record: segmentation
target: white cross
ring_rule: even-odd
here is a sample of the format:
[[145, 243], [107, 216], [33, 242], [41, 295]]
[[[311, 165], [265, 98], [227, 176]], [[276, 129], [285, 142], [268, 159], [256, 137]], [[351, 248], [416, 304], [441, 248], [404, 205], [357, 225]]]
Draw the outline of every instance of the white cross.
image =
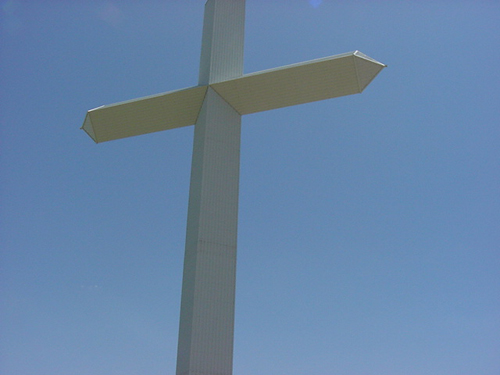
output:
[[249, 74], [243, 75], [243, 56], [245, 0], [208, 0], [205, 7], [199, 82], [198, 86], [99, 107], [88, 111], [82, 127], [96, 143], [195, 124], [182, 292], [177, 363], [177, 375], [232, 375], [236, 257], [241, 119], [242, 115], [362, 92], [385, 65], [357, 51]]

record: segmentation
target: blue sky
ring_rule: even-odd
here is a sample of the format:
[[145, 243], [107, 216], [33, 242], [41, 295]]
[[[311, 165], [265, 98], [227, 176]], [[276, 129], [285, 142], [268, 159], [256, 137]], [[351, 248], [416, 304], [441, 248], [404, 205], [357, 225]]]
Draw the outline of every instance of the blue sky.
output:
[[[270, 374], [385, 375], [498, 375], [500, 371], [500, 155], [499, 143], [500, 93], [500, 2], [494, 1], [365, 1], [247, 0], [245, 67], [247, 73], [336, 54], [358, 50], [388, 65], [362, 94], [244, 116], [242, 138], [234, 373], [238, 375]], [[0, 266], [0, 372], [4, 375], [174, 375], [193, 129], [183, 128], [96, 145], [80, 128], [87, 110], [105, 104], [197, 85], [204, 1], [1, 1], [0, 44], [0, 155], [1, 159]]]

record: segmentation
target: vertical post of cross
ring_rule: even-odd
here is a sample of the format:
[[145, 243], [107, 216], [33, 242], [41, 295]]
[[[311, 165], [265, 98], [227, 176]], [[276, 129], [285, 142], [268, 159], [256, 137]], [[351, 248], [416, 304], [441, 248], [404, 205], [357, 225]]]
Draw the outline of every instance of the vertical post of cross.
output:
[[[232, 375], [236, 264], [241, 116], [209, 86], [198, 119], [195, 125], [190, 189], [182, 291], [177, 364], [177, 375], [211, 374]], [[199, 85], [206, 85], [242, 76], [243, 71], [243, 57], [245, 0], [208, 0], [205, 6]]]

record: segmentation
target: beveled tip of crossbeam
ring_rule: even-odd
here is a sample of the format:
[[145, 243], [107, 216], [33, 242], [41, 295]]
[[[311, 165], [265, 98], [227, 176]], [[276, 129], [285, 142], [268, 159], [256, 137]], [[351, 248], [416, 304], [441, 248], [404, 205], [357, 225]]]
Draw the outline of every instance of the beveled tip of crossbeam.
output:
[[94, 132], [90, 115], [87, 113], [83, 124], [81, 128], [83, 130], [97, 143], [98, 143]]
[[236, 111], [242, 115], [343, 96], [352, 94], [361, 93], [385, 66], [385, 65], [357, 51], [347, 53], [304, 62], [245, 75], [235, 79], [212, 84], [213, 89], [229, 103]]
[[196, 86], [190, 88], [168, 92], [95, 108], [88, 111], [83, 124], [82, 129], [97, 143], [180, 127], [194, 125], [199, 114], [208, 86]]

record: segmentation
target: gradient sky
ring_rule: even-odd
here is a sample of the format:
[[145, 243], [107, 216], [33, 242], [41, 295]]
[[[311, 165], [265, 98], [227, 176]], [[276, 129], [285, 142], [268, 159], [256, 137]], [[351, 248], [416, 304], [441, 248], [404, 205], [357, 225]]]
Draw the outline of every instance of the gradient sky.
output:
[[[417, 375], [500, 375], [500, 21], [500, 1], [425, 1], [247, 0], [245, 67], [247, 73], [336, 54], [358, 50], [388, 65], [362, 94], [244, 116], [242, 138], [234, 374]], [[193, 130], [193, 126], [96, 145], [80, 128], [87, 110], [105, 104], [197, 85], [204, 0], [168, 1], [57, 1], [1, 0], [0, 5], [0, 143], [1, 170], [0, 253], [0, 374], [7, 375], [174, 375]]]

